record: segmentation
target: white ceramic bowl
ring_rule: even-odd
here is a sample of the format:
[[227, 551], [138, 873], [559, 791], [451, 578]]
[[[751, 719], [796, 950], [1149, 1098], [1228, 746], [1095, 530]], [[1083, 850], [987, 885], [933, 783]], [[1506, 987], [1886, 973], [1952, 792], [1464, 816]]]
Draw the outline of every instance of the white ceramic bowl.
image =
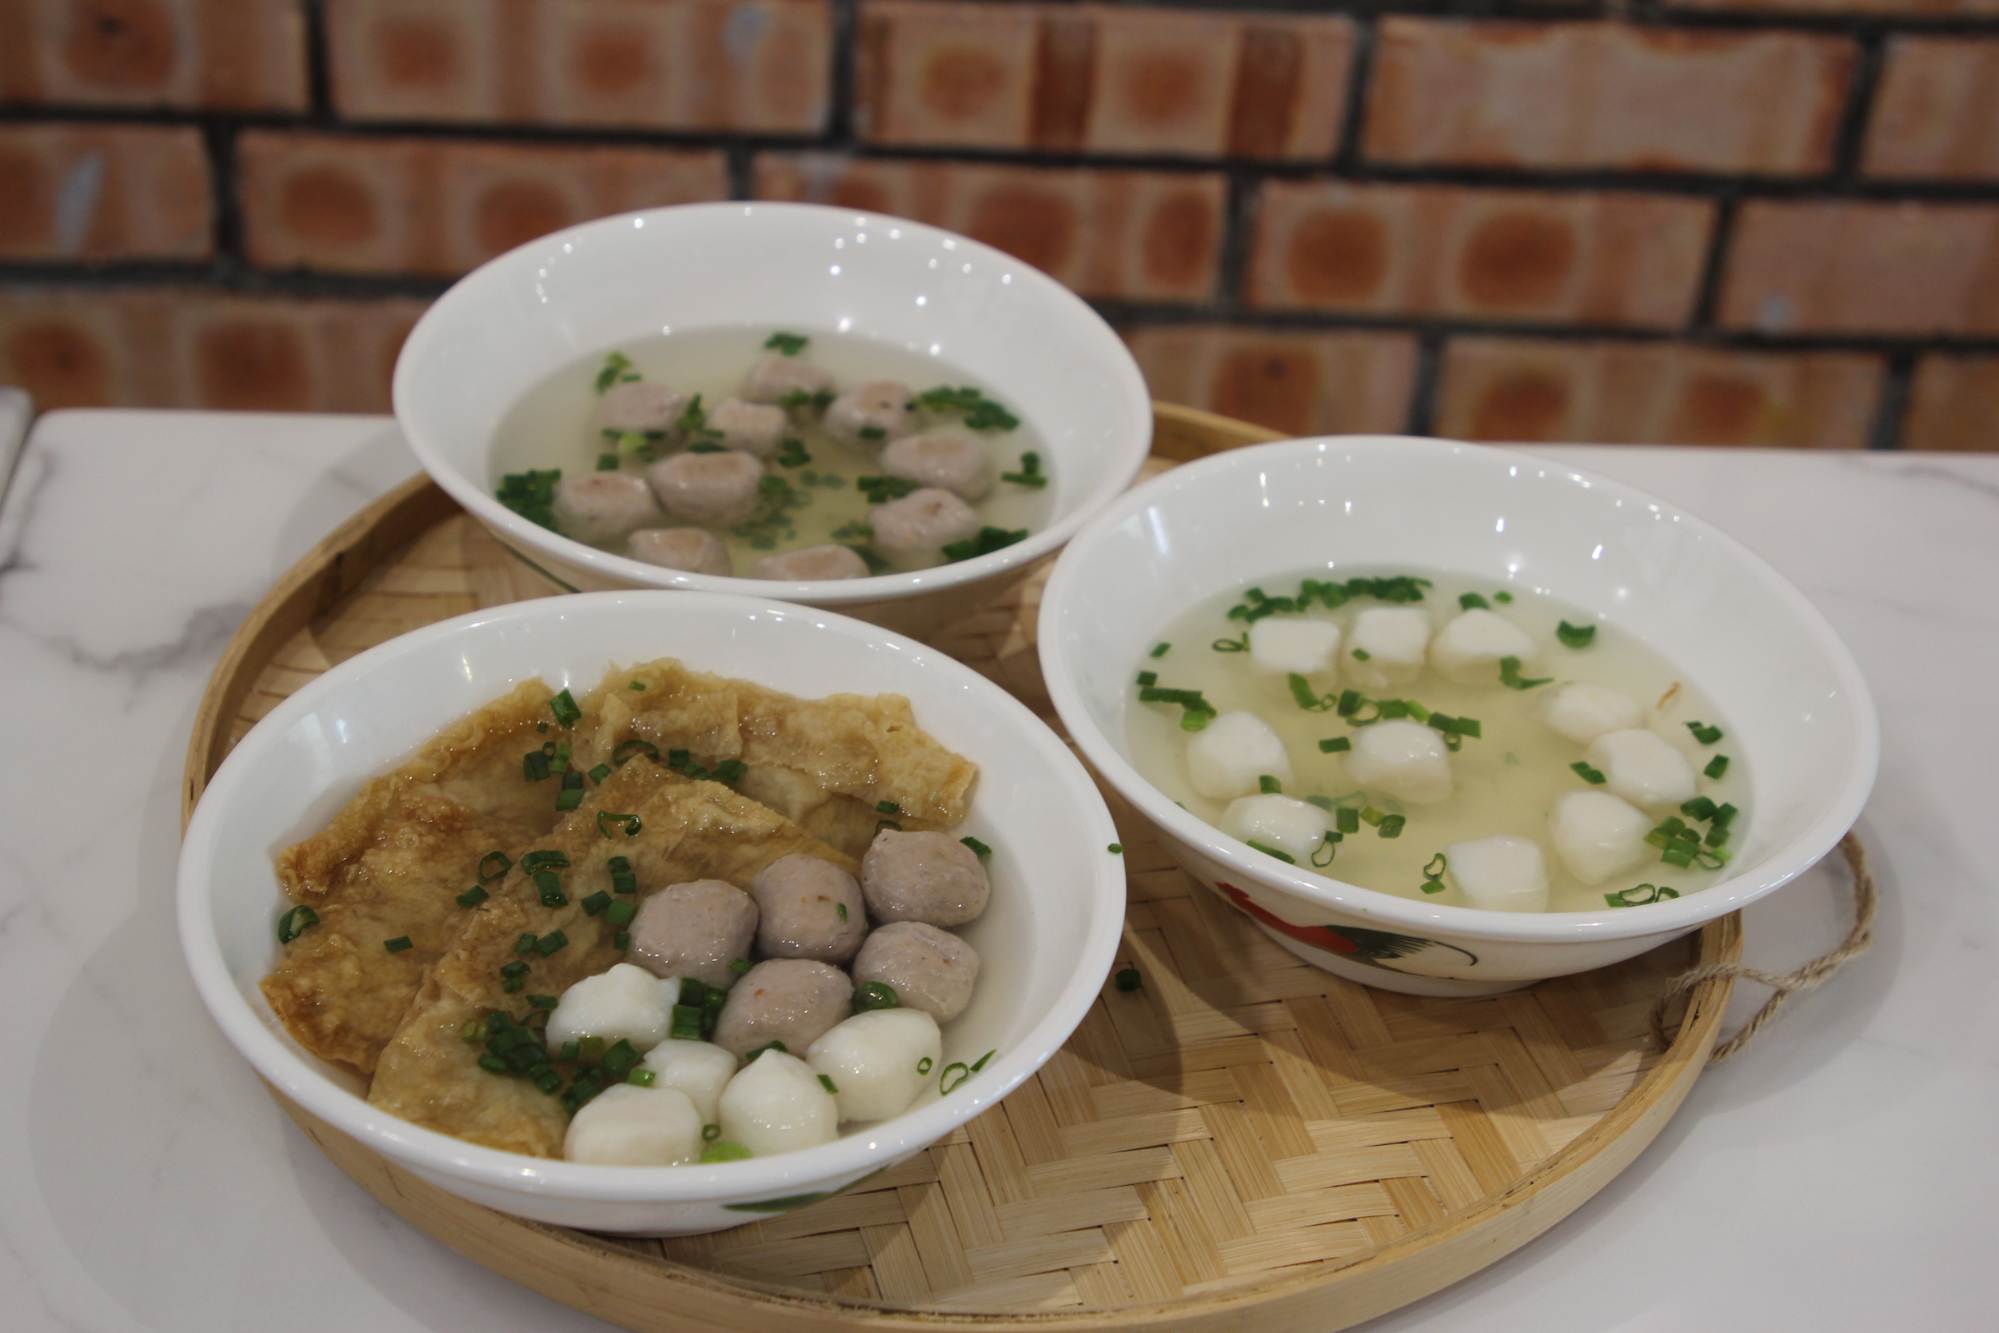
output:
[[[1085, 1016], [1111, 964], [1123, 921], [1124, 863], [1105, 849], [1117, 836], [1100, 794], [1071, 752], [1024, 707], [973, 671], [935, 651], [865, 624], [821, 611], [735, 596], [630, 592], [541, 599], [465, 616], [407, 634], [336, 667], [279, 706], [241, 741], [211, 781], [188, 828], [179, 865], [178, 913], [184, 951], [201, 997], [229, 1039], [267, 1081], [316, 1116], [452, 1194], [525, 1218], [600, 1231], [663, 1234], [719, 1230], [768, 1214], [767, 1202], [833, 1191], [908, 1157], [993, 1104], [1043, 1064]], [[478, 1147], [370, 1108], [354, 1077], [309, 1055], [291, 1040], [264, 1003], [257, 985], [278, 954], [272, 926], [283, 905], [271, 866], [275, 851], [321, 826], [367, 777], [391, 766], [440, 727], [530, 677], [591, 687], [608, 664], [666, 656], [808, 696], [840, 691], [898, 692], [910, 698], [921, 725], [982, 768], [966, 829], [994, 846], [992, 905], [964, 934], [983, 958], [973, 1004], [945, 1030], [945, 1059], [970, 1061], [995, 1048], [993, 1062], [948, 1095], [858, 1133], [809, 1150], [713, 1166], [624, 1168], [551, 1161]]]
[[[918, 223], [811, 204], [721, 203], [652, 210], [593, 221], [532, 241], [484, 265], [454, 285], [420, 319], [400, 352], [393, 381], [394, 414], [422, 466], [456, 501], [516, 552], [564, 585], [582, 589], [655, 587], [749, 593], [830, 608], [908, 633], [926, 635], [1006, 587], [1130, 484], [1150, 449], [1151, 407], [1142, 376], [1116, 333], [1075, 295], [1033, 267], [978, 242]], [[1039, 430], [1051, 475], [1051, 519], [1022, 542], [990, 555], [922, 571], [788, 584], [681, 573], [595, 549], [526, 521], [493, 499], [498, 475], [490, 454], [495, 428], [522, 392], [561, 366], [614, 345], [671, 331], [743, 325], [859, 335], [940, 359], [972, 375]]]
[[[1286, 442], [1232, 451], [1174, 469], [1129, 493], [1071, 542], [1046, 587], [1039, 620], [1039, 652], [1053, 701], [1071, 736], [1101, 775], [1155, 825], [1179, 862], [1298, 956], [1356, 981], [1419, 994], [1483, 994], [1610, 964], [1690, 931], [1785, 884], [1827, 853], [1854, 821], [1877, 772], [1878, 730], [1872, 701], [1852, 656], [1805, 597], [1743, 546], [1692, 516], [1610, 480], [1524, 455], [1478, 446], [1399, 438], [1351, 437]], [[1130, 763], [1125, 723], [1144, 654], [1170, 620], [1206, 597], [1306, 571], [1441, 568], [1569, 600], [1640, 636], [1698, 683], [1731, 722], [1731, 748], [1749, 773], [1748, 833], [1724, 881], [1675, 901], [1594, 913], [1515, 914], [1415, 901], [1320, 877], [1266, 857], [1175, 805]], [[1385, 958], [1379, 934], [1404, 937]]]

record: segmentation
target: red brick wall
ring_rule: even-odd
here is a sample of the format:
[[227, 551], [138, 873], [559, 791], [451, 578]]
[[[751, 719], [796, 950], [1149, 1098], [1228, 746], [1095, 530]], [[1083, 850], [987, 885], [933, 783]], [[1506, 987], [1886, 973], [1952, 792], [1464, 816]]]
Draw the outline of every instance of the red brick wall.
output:
[[930, 0], [0, 0], [0, 381], [26, 384], [46, 406], [95, 403], [380, 411], [397, 346], [424, 300], [480, 260], [553, 227], [626, 208], [723, 197], [815, 198], [916, 216], [982, 237], [1045, 268], [1099, 304], [1125, 333], [1158, 394], [1296, 431], [1419, 430], [1476, 438], [1963, 449], [1999, 449], [1999, 0], [1209, 0], [1108, 4]]

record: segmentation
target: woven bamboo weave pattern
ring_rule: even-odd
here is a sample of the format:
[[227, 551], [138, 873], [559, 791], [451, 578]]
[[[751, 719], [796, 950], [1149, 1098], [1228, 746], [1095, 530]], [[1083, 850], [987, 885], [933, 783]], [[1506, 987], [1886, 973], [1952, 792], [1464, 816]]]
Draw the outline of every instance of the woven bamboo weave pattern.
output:
[[[1337, 1328], [1400, 1305], [1480, 1267], [1544, 1230], [1616, 1174], [1666, 1122], [1703, 1064], [1728, 993], [1725, 980], [1698, 990], [1671, 1049], [1652, 1041], [1648, 1013], [1669, 977], [1696, 961], [1733, 960], [1741, 943], [1734, 919], [1621, 966], [1489, 999], [1422, 999], [1361, 988], [1303, 964], [1181, 873], [1128, 809], [1113, 799], [1131, 882], [1121, 961], [1139, 968], [1139, 990], [1106, 989], [1066, 1047], [1003, 1104], [912, 1159], [837, 1196], [712, 1236], [655, 1241], [604, 1239], [517, 1221], [446, 1196], [288, 1106], [309, 1135], [364, 1188], [430, 1234], [550, 1296], [629, 1327], [778, 1329], [972, 1327], [1031, 1312], [1059, 1327]], [[190, 803], [231, 744], [259, 717], [322, 671], [409, 628], [550, 590], [436, 491], [419, 481], [375, 504], [294, 571], [238, 636], [212, 684], [189, 756]], [[1032, 638], [1044, 569], [999, 604], [972, 613], [938, 642], [1047, 714]], [[1261, 438], [1238, 424], [1162, 408], [1160, 446], [1178, 457]]]

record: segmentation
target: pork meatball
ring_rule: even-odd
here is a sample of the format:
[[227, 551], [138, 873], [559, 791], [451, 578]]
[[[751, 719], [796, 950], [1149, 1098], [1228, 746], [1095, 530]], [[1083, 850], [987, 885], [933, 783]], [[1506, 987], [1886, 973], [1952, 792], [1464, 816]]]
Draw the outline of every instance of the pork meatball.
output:
[[719, 1014], [712, 1041], [740, 1057], [774, 1041], [781, 1042], [788, 1053], [801, 1055], [819, 1036], [851, 1013], [853, 986], [846, 973], [824, 962], [800, 958], [767, 960], [754, 966], [738, 980]]
[[749, 890], [760, 912], [756, 944], [760, 954], [772, 958], [804, 958], [844, 965], [857, 952], [868, 929], [862, 893], [855, 878], [831, 862], [805, 854], [790, 854], [770, 864], [752, 879]]
[[608, 388], [599, 399], [596, 416], [598, 426], [604, 430], [662, 435], [673, 429], [682, 417], [687, 405], [686, 396], [658, 383], [642, 380], [617, 383]]
[[732, 564], [724, 542], [714, 534], [701, 528], [683, 527], [679, 528], [648, 528], [632, 533], [628, 545], [628, 552], [633, 558], [661, 567], [703, 574], [726, 576], [733, 574]]
[[907, 433], [910, 428], [909, 402], [912, 394], [907, 384], [889, 381], [874, 381], [859, 385], [839, 395], [827, 409], [823, 424], [828, 433], [841, 442], [853, 445], [880, 445]]
[[673, 519], [706, 527], [732, 527], [749, 519], [758, 509], [763, 467], [752, 455], [733, 451], [680, 454], [649, 467], [646, 476], [661, 508]]
[[852, 549], [835, 543], [761, 556], [754, 562], [753, 577], [780, 581], [809, 581], [866, 577], [870, 572], [864, 559]]
[[991, 491], [996, 470], [989, 454], [978, 441], [962, 431], [942, 429], [899, 438], [886, 447], [879, 462], [885, 474], [915, 482], [920, 486], [946, 490], [969, 502], [979, 500]]
[[723, 444], [730, 449], [750, 453], [761, 459], [769, 457], [776, 452], [788, 426], [788, 419], [783, 409], [773, 405], [753, 403], [739, 398], [730, 398], [707, 414], [706, 425], [720, 434]]
[[853, 963], [853, 977], [857, 986], [875, 982], [892, 988], [900, 1006], [925, 1012], [942, 1024], [958, 1016], [970, 1002], [981, 962], [973, 947], [954, 934], [920, 922], [896, 922], [881, 927], [868, 935]]
[[587, 543], [600, 545], [617, 542], [633, 531], [659, 522], [660, 509], [644, 480], [635, 474], [620, 472], [591, 472], [563, 478], [557, 485], [551, 511], [560, 533]]
[[943, 546], [973, 538], [979, 531], [979, 518], [963, 500], [945, 489], [923, 488], [872, 509], [869, 522], [874, 534], [872, 547], [885, 559], [898, 566], [916, 567], [940, 562]]
[[644, 899], [631, 925], [628, 958], [660, 977], [690, 978], [724, 989], [737, 979], [730, 963], [748, 959], [758, 923], [758, 910], [750, 895], [724, 881], [710, 879], [676, 883]]
[[746, 374], [738, 395], [750, 403], [783, 405], [788, 398], [800, 394], [809, 396], [831, 391], [833, 384], [831, 375], [809, 362], [775, 353], [768, 353], [758, 358]]
[[985, 909], [991, 890], [984, 864], [972, 849], [947, 833], [882, 830], [875, 837], [862, 859], [861, 887], [869, 912], [877, 922], [916, 921], [939, 927], [954, 927], [974, 921]]

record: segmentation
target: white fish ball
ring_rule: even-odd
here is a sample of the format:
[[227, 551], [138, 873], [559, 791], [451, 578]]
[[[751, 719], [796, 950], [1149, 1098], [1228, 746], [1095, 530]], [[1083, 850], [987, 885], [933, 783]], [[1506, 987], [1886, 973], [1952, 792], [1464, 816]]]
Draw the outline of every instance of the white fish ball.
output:
[[696, 1160], [702, 1149], [703, 1120], [690, 1099], [682, 1091], [622, 1084], [610, 1087], [581, 1107], [571, 1120], [564, 1139], [564, 1157], [570, 1161], [610, 1165], [673, 1165]]
[[1356, 728], [1346, 766], [1349, 776], [1362, 787], [1416, 804], [1430, 804], [1446, 800], [1453, 791], [1453, 778], [1444, 737], [1430, 726], [1406, 720], [1392, 720]]
[[1646, 815], [1619, 797], [1605, 791], [1571, 791], [1558, 798], [1549, 818], [1550, 837], [1557, 857], [1575, 878], [1587, 884], [1598, 884], [1645, 861], [1650, 849], [1644, 840], [1652, 826]]
[[1192, 735], [1186, 745], [1186, 762], [1191, 783], [1200, 795], [1224, 801], [1259, 790], [1258, 777], [1268, 774], [1287, 784], [1293, 774], [1283, 742], [1274, 729], [1256, 715], [1245, 711], [1233, 711], [1214, 717], [1203, 730]]
[[1605, 775], [1607, 790], [1638, 806], [1648, 808], [1679, 804], [1694, 797], [1697, 781], [1694, 767], [1672, 743], [1651, 730], [1627, 729], [1607, 733], [1594, 740], [1587, 752], [1587, 761]]
[[1237, 798], [1224, 811], [1220, 824], [1223, 831], [1246, 842], [1252, 841], [1284, 851], [1301, 864], [1307, 862], [1312, 851], [1323, 842], [1329, 826], [1326, 812], [1304, 801], [1278, 794], [1259, 794]]
[[839, 1114], [835, 1097], [820, 1083], [818, 1075], [802, 1058], [771, 1049], [756, 1057], [730, 1080], [719, 1098], [719, 1121], [722, 1138], [740, 1144], [757, 1156], [808, 1148], [836, 1138]]
[[1340, 627], [1329, 622], [1309, 619], [1268, 617], [1256, 622], [1249, 630], [1251, 664], [1258, 670], [1271, 673], [1321, 675], [1333, 672], [1341, 638]]
[[1412, 607], [1369, 607], [1358, 612], [1346, 637], [1347, 646], [1341, 664], [1349, 679], [1363, 689], [1382, 691], [1411, 682], [1421, 674], [1431, 633], [1430, 619], [1425, 611]]
[[659, 1043], [643, 1059], [642, 1066], [655, 1074], [654, 1087], [675, 1089], [685, 1094], [693, 1103], [704, 1123], [719, 1123], [719, 1100], [723, 1090], [738, 1068], [738, 1058], [731, 1052], [710, 1042], [669, 1038]]
[[807, 1051], [807, 1061], [816, 1072], [833, 1082], [841, 1121], [878, 1121], [904, 1112], [941, 1068], [941, 1034], [933, 1016], [912, 1007], [866, 1011], [844, 1020], [815, 1040]]
[[1541, 847], [1531, 839], [1509, 836], [1496, 836], [1448, 844], [1445, 850], [1449, 875], [1471, 906], [1491, 910], [1523, 912], [1545, 911], [1549, 900], [1549, 881]]
[[1497, 683], [1501, 660], [1510, 656], [1526, 662], [1535, 657], [1538, 648], [1533, 638], [1511, 622], [1489, 609], [1468, 609], [1447, 623], [1437, 634], [1429, 646], [1429, 663], [1448, 679], [1462, 684]]
[[671, 1011], [678, 998], [681, 983], [676, 978], [659, 978], [640, 966], [618, 962], [602, 973], [577, 981], [564, 991], [546, 1026], [546, 1040], [550, 1051], [560, 1050], [567, 1041], [598, 1037], [608, 1045], [622, 1039], [643, 1052], [665, 1041], [671, 1025]]
[[1576, 743], [1586, 745], [1605, 733], [1638, 727], [1642, 719], [1640, 705], [1619, 690], [1596, 684], [1578, 682], [1559, 685], [1548, 692], [1540, 706], [1542, 720], [1557, 733]]

